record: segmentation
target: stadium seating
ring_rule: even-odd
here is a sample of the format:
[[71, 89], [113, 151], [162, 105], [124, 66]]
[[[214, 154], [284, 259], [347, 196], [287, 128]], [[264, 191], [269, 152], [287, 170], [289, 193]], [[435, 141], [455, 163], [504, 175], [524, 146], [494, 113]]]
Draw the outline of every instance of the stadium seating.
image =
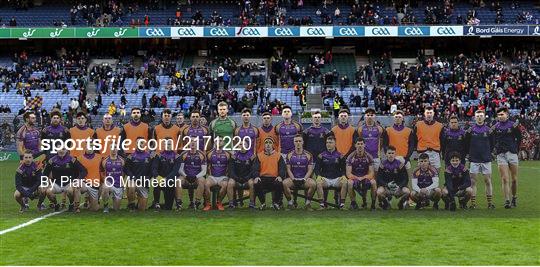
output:
[[[80, 16], [77, 16], [76, 25], [71, 25], [70, 12], [71, 5], [55, 5], [47, 4], [32, 8], [27, 11], [14, 11], [12, 8], [4, 7], [0, 9], [0, 16], [2, 23], [8, 25], [11, 18], [15, 18], [18, 26], [26, 27], [47, 26], [52, 26], [54, 21], [63, 21], [69, 26], [86, 26], [87, 22], [83, 20]], [[239, 25], [239, 10], [238, 5], [210, 3], [212, 4], [193, 4], [190, 9], [185, 6], [181, 8], [183, 14], [181, 18], [190, 18], [199, 9], [205, 18], [209, 18], [214, 11], [223, 17], [223, 21], [231, 20], [232, 25]], [[333, 5], [328, 5], [326, 11], [320, 7], [307, 5], [298, 9], [288, 9], [286, 13], [286, 17], [300, 18], [310, 16], [316, 26], [321, 24], [321, 18], [316, 15], [317, 8], [333, 17], [336, 6], [338, 6], [341, 12], [341, 18], [334, 18], [333, 25], [346, 24], [346, 18], [351, 10], [351, 6], [347, 5]], [[131, 14], [126, 12], [119, 22], [114, 23], [110, 26], [127, 26], [132, 19], [138, 19], [142, 21], [146, 14], [150, 17], [150, 25], [155, 26], [162, 26], [167, 25], [168, 18], [174, 18], [175, 7], [171, 7], [160, 10], [146, 10], [143, 6], [139, 10]], [[511, 3], [503, 2], [502, 5], [505, 22], [505, 24], [517, 24], [516, 19], [519, 14], [524, 11], [528, 11], [532, 15], [533, 19], [525, 24], [536, 24], [538, 19], [540, 19], [540, 10], [534, 6], [533, 1], [520, 1], [520, 7], [515, 9], [511, 9]], [[496, 13], [487, 6], [482, 8], [474, 8], [477, 12], [477, 16], [481, 24], [491, 24], [495, 23]], [[464, 3], [456, 4], [450, 20], [451, 24], [456, 24], [456, 16], [461, 15], [464, 19], [472, 6]], [[397, 13], [395, 9], [390, 7], [378, 6], [377, 9], [381, 18], [388, 16], [390, 18], [397, 17]], [[424, 24], [425, 14], [424, 15], [425, 5], [421, 5], [411, 10], [419, 24]], [[257, 20], [261, 25], [264, 24], [264, 16], [260, 15]]]

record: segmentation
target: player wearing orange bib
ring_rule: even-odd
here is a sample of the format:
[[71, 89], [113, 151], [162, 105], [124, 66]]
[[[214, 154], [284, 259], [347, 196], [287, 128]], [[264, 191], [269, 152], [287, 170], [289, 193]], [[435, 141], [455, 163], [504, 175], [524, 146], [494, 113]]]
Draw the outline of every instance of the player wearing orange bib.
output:
[[382, 136], [383, 147], [385, 152], [387, 151], [389, 146], [393, 146], [396, 150], [395, 151], [396, 159], [404, 161], [408, 176], [410, 181], [412, 178], [412, 171], [411, 167], [410, 158], [415, 149], [415, 137], [411, 128], [404, 126], [404, 116], [403, 111], [397, 110], [394, 114], [393, 118], [395, 123], [391, 126], [386, 128]]
[[70, 151], [70, 155], [77, 158], [83, 155], [85, 150], [84, 146], [79, 144], [86, 143], [81, 140], [91, 139], [94, 134], [94, 130], [87, 126], [87, 115], [83, 112], [79, 112], [76, 116], [76, 125], [70, 129], [70, 133], [71, 139], [73, 139], [77, 145], [74, 149]]
[[331, 130], [336, 138], [336, 147], [339, 153], [341, 153], [345, 157], [349, 154], [352, 149], [353, 145], [353, 140], [357, 139], [357, 134], [354, 128], [349, 125], [349, 114], [350, 114], [348, 110], [343, 109], [339, 112], [338, 117], [338, 124], [331, 129]]
[[77, 158], [81, 165], [86, 168], [87, 172], [80, 189], [81, 194], [87, 193], [89, 205], [89, 209], [92, 211], [97, 211], [99, 208], [99, 202], [98, 204], [101, 181], [101, 176], [100, 167], [102, 156], [95, 153], [92, 148], [88, 148], [83, 155]]
[[103, 117], [103, 126], [95, 130], [94, 139], [99, 139], [102, 146], [101, 151], [100, 149], [100, 154], [103, 158], [109, 156], [111, 152], [111, 147], [113, 144], [113, 140], [116, 140], [114, 146], [118, 146], [119, 137], [122, 131], [120, 128], [113, 125], [113, 117], [109, 114], [105, 114]]
[[141, 108], [134, 107], [131, 111], [131, 121], [123, 125], [123, 129], [124, 128], [121, 134], [121, 138], [122, 142], [125, 140], [130, 140], [131, 142], [130, 144], [124, 152], [124, 153], [129, 154], [133, 153], [137, 147], [137, 139], [140, 138], [144, 139], [147, 142], [152, 135], [151, 133], [151, 129], [148, 124], [141, 121]]
[[165, 150], [165, 142], [173, 142], [173, 146], [174, 150], [182, 147], [174, 147], [177, 145], [178, 137], [180, 134], [180, 128], [176, 125], [171, 123], [172, 117], [172, 113], [170, 109], [165, 109], [162, 113], [162, 123], [154, 127], [154, 134], [153, 138], [157, 141], [158, 146], [156, 150], [157, 154], [158, 153]]
[[435, 113], [433, 107], [426, 107], [424, 113], [424, 120], [416, 122], [414, 130], [413, 135], [416, 136], [416, 141], [417, 145], [416, 149], [418, 154], [425, 153], [429, 156], [429, 161], [431, 166], [436, 168], [438, 172], [441, 166], [440, 159], [441, 139], [443, 131], [443, 125], [439, 122], [435, 121], [434, 117]]

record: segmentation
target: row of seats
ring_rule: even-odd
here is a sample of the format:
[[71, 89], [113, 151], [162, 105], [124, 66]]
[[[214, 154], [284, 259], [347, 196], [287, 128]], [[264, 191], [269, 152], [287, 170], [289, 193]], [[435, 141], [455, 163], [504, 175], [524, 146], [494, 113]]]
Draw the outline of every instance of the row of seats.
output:
[[[0, 10], [1, 24], [9, 24], [10, 18], [16, 18], [18, 26], [51, 26], [53, 22], [61, 20], [70, 26], [71, 20], [69, 11], [72, 6], [62, 5], [52, 5], [48, 4], [45, 6], [41, 6], [30, 9], [27, 11], [14, 11], [13, 9], [5, 7]], [[218, 12], [224, 19], [238, 19], [240, 8], [236, 5], [210, 4], [194, 4], [190, 10], [185, 6], [181, 8], [183, 14], [182, 18], [191, 18], [196, 11], [200, 10], [205, 19], [209, 19], [214, 10]], [[150, 25], [166, 25], [169, 18], [174, 18], [176, 9], [173, 7], [162, 10], [146, 10], [143, 6], [138, 11], [132, 14], [125, 14], [120, 25], [128, 25], [132, 19], [138, 19], [143, 20], [145, 15], [150, 16]], [[536, 19], [540, 18], [540, 10], [534, 6], [532, 1], [520, 1], [520, 7], [516, 9], [512, 9], [509, 3], [503, 3], [503, 13], [507, 24], [513, 24], [518, 15], [524, 11], [529, 11], [533, 17], [533, 21], [527, 24], [532, 24], [536, 23]], [[321, 24], [321, 18], [316, 16], [316, 10], [322, 7], [305, 6], [299, 9], [289, 9], [287, 12], [287, 17], [299, 18], [309, 16], [312, 18], [315, 24]], [[483, 8], [477, 8], [477, 17], [482, 24], [495, 23], [495, 12], [491, 11], [488, 6]], [[472, 6], [465, 4], [456, 4], [453, 14], [451, 18], [451, 23], [456, 23], [456, 18], [458, 14], [465, 18]], [[352, 9], [349, 5], [339, 6], [342, 16], [334, 20], [335, 24], [345, 23], [347, 16]], [[412, 12], [421, 25], [424, 21], [424, 12], [425, 6], [421, 5], [418, 8], [414, 8]], [[398, 15], [394, 8], [388, 8], [381, 6], [379, 10], [381, 17], [387, 16], [391, 18]], [[328, 5], [325, 12], [333, 16], [336, 5]], [[78, 18], [76, 21], [77, 26], [82, 26], [86, 23]], [[264, 16], [258, 18], [259, 23], [264, 23]]]

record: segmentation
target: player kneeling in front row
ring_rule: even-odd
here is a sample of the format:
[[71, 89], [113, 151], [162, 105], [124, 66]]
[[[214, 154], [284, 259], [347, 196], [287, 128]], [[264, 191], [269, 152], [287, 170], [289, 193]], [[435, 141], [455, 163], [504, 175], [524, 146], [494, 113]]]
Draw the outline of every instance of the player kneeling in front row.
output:
[[39, 197], [39, 200], [37, 206], [38, 210], [44, 210], [45, 208], [43, 204], [43, 197], [45, 194], [45, 188], [40, 187], [41, 171], [38, 169], [37, 164], [33, 160], [32, 151], [28, 150], [24, 152], [22, 162], [18, 168], [16, 172], [15, 179], [15, 183], [16, 189], [14, 193], [14, 197], [21, 207], [20, 210], [21, 213], [29, 209], [29, 200], [33, 200], [34, 198]]
[[419, 165], [413, 172], [412, 187], [413, 191], [412, 194], [412, 198], [416, 203], [415, 209], [419, 209], [429, 205], [429, 200], [433, 201], [433, 209], [438, 209], [438, 203], [441, 197], [442, 192], [439, 187], [439, 180], [438, 173], [437, 169], [431, 166], [429, 159], [429, 155], [425, 153], [419, 154], [418, 165]]
[[391, 207], [390, 202], [392, 196], [399, 197], [398, 207], [400, 210], [404, 208], [410, 194], [410, 190], [407, 188], [408, 180], [408, 176], [404, 161], [398, 160], [396, 157], [396, 148], [392, 146], [388, 146], [386, 153], [386, 160], [383, 161], [379, 168], [376, 179], [378, 187], [377, 194], [381, 208], [385, 210], [389, 209]]
[[[229, 178], [227, 188], [227, 193], [229, 201], [229, 208], [232, 208], [243, 205], [243, 194], [244, 190], [248, 189], [250, 198], [249, 207], [251, 209], [255, 209], [255, 199], [254, 186], [251, 170], [253, 164], [256, 156], [254, 150], [247, 150], [246, 142], [244, 142], [239, 151], [237, 151], [231, 156], [228, 167], [229, 173]], [[236, 202], [234, 201], [235, 189], [237, 192], [237, 197]]]
[[[355, 150], [347, 156], [346, 167], [346, 175], [348, 179], [348, 193], [351, 200], [350, 209], [359, 209], [358, 205], [356, 201], [356, 196], [355, 192], [358, 192], [362, 197], [363, 202], [362, 207], [367, 209], [367, 193], [371, 188], [371, 197], [372, 201], [371, 206], [371, 210], [375, 210], [376, 194], [377, 187], [374, 175], [374, 161], [371, 155], [365, 151], [365, 140], [359, 137], [355, 143]], [[345, 202], [345, 196], [343, 194], [341, 202]]]
[[281, 154], [275, 150], [274, 146], [275, 140], [271, 137], [266, 137], [264, 141], [264, 151], [257, 154], [257, 156], [252, 167], [252, 173], [255, 192], [260, 200], [260, 209], [264, 210], [266, 206], [266, 198], [265, 196], [267, 192], [272, 192], [272, 205], [275, 210], [279, 210], [281, 207], [281, 201], [280, 197], [282, 193], [283, 189], [282, 177], [286, 177], [286, 164]]
[[211, 197], [211, 188], [218, 185], [219, 189], [218, 198], [216, 202], [216, 206], [218, 210], [224, 210], [222, 203], [223, 198], [227, 192], [228, 176], [227, 178], [228, 170], [228, 165], [230, 157], [229, 152], [223, 150], [223, 138], [217, 137], [214, 145], [214, 149], [207, 154], [207, 158], [209, 166], [209, 173], [205, 182], [205, 188], [204, 195], [205, 205], [203, 209], [204, 211], [208, 211], [212, 208], [210, 199]]
[[119, 210], [124, 191], [124, 188], [122, 184], [122, 177], [124, 173], [124, 169], [125, 163], [124, 159], [118, 155], [118, 149], [111, 148], [109, 156], [103, 159], [101, 163], [101, 171], [104, 176], [104, 181], [103, 181], [101, 198], [103, 203], [103, 212], [108, 214], [109, 210], [109, 198], [112, 194], [113, 204], [113, 208], [116, 212]]
[[313, 158], [312, 154], [303, 148], [304, 143], [302, 134], [298, 134], [293, 138], [294, 146], [294, 150], [288, 153], [286, 157], [286, 165], [288, 177], [283, 181], [284, 193], [288, 201], [288, 208], [294, 208], [291, 190], [305, 189], [307, 192], [305, 206], [306, 209], [311, 209], [311, 201], [316, 189], [316, 183], [311, 177], [313, 173], [314, 166], [313, 165]]
[[473, 193], [471, 186], [471, 180], [469, 171], [461, 161], [461, 157], [459, 153], [453, 152], [455, 153], [450, 154], [450, 165], [446, 168], [445, 173], [445, 186], [442, 192], [443, 198], [445, 202], [445, 209], [449, 209], [454, 212], [456, 209], [455, 197], [458, 197], [460, 206], [463, 209], [467, 209], [467, 203], [470, 199]]
[[70, 203], [68, 211], [80, 212], [79, 206], [80, 192], [78, 185], [82, 182], [80, 182], [87, 174], [86, 168], [80, 164], [78, 160], [70, 155], [69, 155], [67, 149], [63, 148], [58, 150], [57, 154], [48, 160], [43, 172], [43, 176], [48, 176], [49, 180], [46, 193], [51, 203], [54, 205], [55, 211], [59, 210], [60, 206], [57, 202], [55, 194], [61, 194], [66, 192], [70, 201]]
[[[335, 197], [344, 196], [347, 194], [347, 181], [343, 174], [345, 173], [345, 169], [343, 156], [336, 148], [336, 141], [335, 136], [331, 135], [326, 138], [326, 150], [319, 154], [316, 160], [315, 169], [315, 173], [317, 177], [317, 190], [319, 198], [323, 199], [322, 203], [320, 203], [320, 208], [327, 208], [328, 204], [327, 200], [328, 194], [323, 191], [326, 189], [334, 188], [341, 192]], [[340, 209], [344, 207], [344, 201], [340, 201], [339, 205]]]

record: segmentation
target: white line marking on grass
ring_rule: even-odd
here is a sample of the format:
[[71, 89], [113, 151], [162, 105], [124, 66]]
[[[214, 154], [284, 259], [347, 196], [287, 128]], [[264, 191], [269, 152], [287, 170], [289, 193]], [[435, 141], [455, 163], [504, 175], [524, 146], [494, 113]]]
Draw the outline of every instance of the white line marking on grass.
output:
[[540, 167], [536, 167], [524, 166], [519, 166], [519, 168], [532, 169], [536, 170], [540, 170]]
[[6, 233], [11, 232], [30, 225], [38, 222], [46, 218], [59, 214], [64, 212], [66, 210], [62, 210], [62, 211], [53, 212], [31, 220], [22, 224], [0, 231], [0, 235], [2, 235]]

